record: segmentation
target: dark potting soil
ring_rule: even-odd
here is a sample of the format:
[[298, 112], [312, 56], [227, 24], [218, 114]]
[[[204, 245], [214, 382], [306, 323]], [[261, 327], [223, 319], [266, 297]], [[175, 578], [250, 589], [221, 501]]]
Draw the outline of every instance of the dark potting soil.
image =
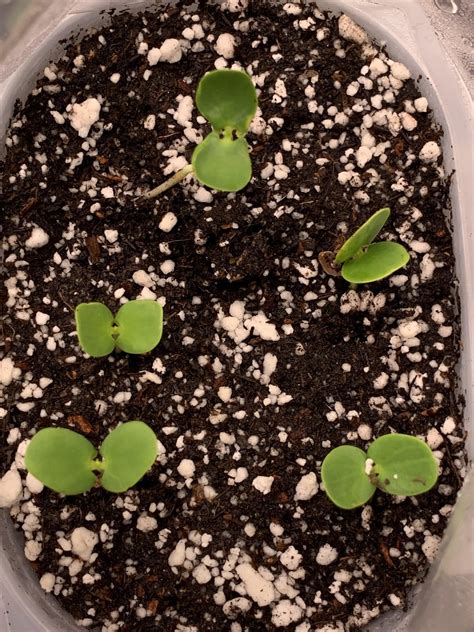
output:
[[[296, 632], [358, 630], [388, 608], [407, 608], [410, 588], [422, 579], [434, 557], [464, 473], [463, 430], [454, 389], [460, 339], [452, 242], [445, 218], [449, 213], [449, 179], [444, 174], [439, 143], [442, 134], [415, 82], [355, 25], [309, 7], [252, 2], [242, 14], [231, 0], [224, 12], [201, 1], [198, 12], [183, 6], [139, 14], [115, 13], [110, 26], [76, 37], [63, 58], [51, 64], [25, 105], [18, 104], [7, 138], [7, 154], [1, 166], [5, 262], [2, 281], [3, 333], [0, 410], [2, 426], [1, 471], [19, 468], [24, 493], [11, 509], [13, 520], [26, 537], [25, 551], [42, 583], [82, 625], [109, 631], [261, 631], [283, 627]], [[26, 477], [22, 458], [28, 438], [43, 426], [58, 425], [79, 430], [97, 445], [118, 422], [140, 418], [152, 426], [161, 441], [159, 462], [130, 492], [116, 496], [98, 488], [85, 495], [63, 498]], [[210, 193], [191, 179], [146, 204], [137, 197], [191, 160], [192, 149], [209, 127], [190, 104], [200, 77], [216, 65], [239, 65], [252, 75], [260, 93], [260, 109], [249, 135], [255, 176], [239, 194]], [[366, 508], [343, 512], [330, 503], [320, 485], [320, 465], [331, 448], [346, 442], [366, 448], [372, 438], [395, 430], [424, 437], [441, 462], [441, 474], [435, 490], [406, 500], [377, 492]], [[163, 342], [149, 355], [85, 358], [74, 334], [73, 307], [97, 299], [115, 311], [123, 301], [139, 296], [159, 299], [165, 306]], [[384, 281], [351, 290], [343, 279], [327, 276], [318, 261], [319, 252], [333, 249], [374, 211], [388, 205], [393, 213], [381, 236], [404, 242], [411, 255], [409, 266]], [[69, 106], [96, 98], [100, 106], [99, 120], [91, 127]], [[162, 46], [156, 66], [149, 50]]]

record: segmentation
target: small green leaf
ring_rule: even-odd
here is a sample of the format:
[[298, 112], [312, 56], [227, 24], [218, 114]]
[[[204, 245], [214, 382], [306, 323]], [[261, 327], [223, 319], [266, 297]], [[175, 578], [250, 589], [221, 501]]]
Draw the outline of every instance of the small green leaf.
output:
[[376, 237], [390, 216], [390, 208], [383, 208], [376, 212], [358, 229], [357, 229], [338, 251], [335, 259], [336, 263], [341, 264], [355, 256], [361, 248], [369, 245]]
[[349, 282], [357, 284], [368, 283], [382, 279], [390, 275], [400, 268], [406, 265], [409, 260], [409, 255], [406, 249], [402, 245], [395, 242], [386, 241], [370, 244], [362, 254], [346, 261], [343, 265], [341, 272], [342, 277]]
[[235, 140], [228, 137], [220, 138], [218, 132], [212, 132], [194, 150], [192, 162], [196, 177], [201, 183], [211, 188], [222, 191], [237, 191], [245, 187], [251, 179], [252, 173], [252, 168], [247, 141], [243, 137]]
[[154, 463], [157, 456], [157, 440], [156, 436], [149, 426], [141, 421], [131, 421], [115, 428], [106, 438], [99, 449], [103, 459], [103, 466], [104, 472], [101, 479], [101, 485], [110, 492], [120, 493], [126, 491], [141, 479]]
[[243, 71], [227, 69], [221, 69], [206, 73], [199, 83], [196, 95], [196, 104], [199, 111], [211, 124], [214, 130], [219, 131], [226, 129], [235, 130], [241, 135], [245, 135], [257, 109], [257, 96], [255, 88], [249, 76]]
[[75, 318], [78, 337], [80, 345], [84, 351], [93, 357], [102, 357], [111, 353], [115, 347], [115, 342], [113, 336], [113, 322], [114, 318], [112, 313], [103, 303], [94, 302], [90, 303], [83, 303], [77, 306], [75, 310]]
[[435, 457], [426, 443], [413, 436], [398, 434], [390, 434], [379, 437], [371, 444], [367, 453], [369, 458], [375, 463], [370, 476], [380, 489], [388, 493], [401, 496], [413, 496], [426, 492], [435, 485], [438, 475], [438, 467]]
[[367, 456], [364, 451], [354, 446], [339, 446], [332, 450], [325, 458], [322, 465], [321, 474], [326, 493], [334, 504], [343, 509], [352, 509], [368, 502], [374, 493], [376, 488], [370, 481], [365, 471], [365, 467]]
[[93, 460], [97, 452], [94, 446], [83, 436], [73, 431], [63, 428], [45, 428], [37, 433], [28, 445], [25, 456], [25, 464], [28, 471], [45, 485], [55, 491], [69, 495], [79, 494], [87, 491], [93, 487], [97, 477], [93, 474], [94, 464]]
[[162, 337], [163, 323], [163, 310], [161, 305], [155, 301], [151, 300], [133, 300], [121, 306], [115, 317], [115, 321], [117, 325], [115, 332], [116, 336], [115, 342], [117, 347], [126, 353], [137, 354], [147, 353], [157, 346]]

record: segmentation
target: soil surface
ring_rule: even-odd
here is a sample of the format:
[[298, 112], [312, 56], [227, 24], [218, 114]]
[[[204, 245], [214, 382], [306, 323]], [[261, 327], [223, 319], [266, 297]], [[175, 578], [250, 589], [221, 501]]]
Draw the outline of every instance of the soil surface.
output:
[[[449, 228], [449, 179], [443, 171], [439, 129], [407, 68], [393, 61], [354, 24], [301, 5], [252, 2], [242, 14], [235, 0], [222, 11], [202, 2], [198, 11], [185, 6], [135, 15], [114, 13], [109, 27], [75, 37], [60, 60], [52, 60], [24, 105], [18, 104], [7, 137], [7, 154], [1, 167], [4, 264], [2, 277], [1, 468], [19, 473], [23, 485], [10, 510], [17, 528], [25, 533], [25, 551], [47, 592], [52, 592], [81, 625], [102, 631], [260, 631], [281, 628], [299, 632], [359, 630], [385, 610], [408, 607], [408, 593], [424, 576], [434, 557], [464, 474], [463, 429], [454, 388], [460, 338], [453, 251]], [[23, 457], [28, 440], [41, 427], [56, 425], [77, 429], [97, 445], [118, 422], [135, 419], [147, 421], [161, 440], [159, 462], [130, 492], [116, 496], [98, 488], [83, 496], [62, 498], [25, 475]], [[199, 79], [208, 69], [234, 65], [244, 68], [258, 85], [260, 109], [249, 133], [254, 178], [239, 194], [210, 193], [190, 177], [155, 201], [143, 202], [138, 197], [190, 161], [194, 146], [210, 128], [191, 104]], [[346, 442], [366, 449], [372, 438], [393, 431], [424, 437], [441, 460], [438, 486], [426, 495], [405, 499], [377, 492], [368, 507], [344, 512], [331, 504], [320, 485], [320, 464], [331, 448]], [[86, 358], [77, 343], [72, 309], [80, 302], [103, 301], [115, 312], [122, 302], [139, 297], [154, 298], [165, 306], [163, 342], [145, 357], [116, 353], [103, 359]], [[381, 237], [403, 242], [410, 251], [410, 265], [384, 281], [351, 290], [341, 278], [325, 275], [317, 254], [335, 248], [363, 221], [384, 205], [393, 211]]]

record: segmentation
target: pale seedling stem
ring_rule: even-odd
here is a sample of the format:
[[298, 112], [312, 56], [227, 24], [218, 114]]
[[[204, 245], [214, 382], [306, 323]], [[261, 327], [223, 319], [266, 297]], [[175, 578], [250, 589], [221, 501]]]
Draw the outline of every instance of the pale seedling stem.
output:
[[142, 196], [145, 199], [153, 199], [180, 182], [193, 172], [193, 166], [189, 164], [160, 185], [150, 191], [149, 191]]

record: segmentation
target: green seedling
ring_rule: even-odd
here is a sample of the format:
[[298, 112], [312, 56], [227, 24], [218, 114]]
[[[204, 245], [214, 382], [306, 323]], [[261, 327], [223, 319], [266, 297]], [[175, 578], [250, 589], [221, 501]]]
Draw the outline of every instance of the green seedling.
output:
[[[391, 241], [372, 243], [385, 224], [390, 215], [390, 208], [383, 208], [372, 215], [342, 246], [337, 252], [334, 258], [333, 253], [320, 253], [320, 261], [328, 274], [340, 274], [344, 279], [353, 284], [369, 283], [385, 278], [407, 264], [409, 260], [409, 253], [402, 245]], [[333, 261], [336, 267], [327, 264], [327, 254]]]
[[160, 304], [152, 300], [133, 300], [122, 305], [115, 316], [104, 304], [96, 302], [79, 304], [75, 310], [76, 326], [79, 342], [83, 350], [93, 357], [102, 357], [108, 355], [116, 348], [131, 354], [144, 354], [156, 347], [162, 337], [163, 321], [163, 310]]
[[369, 447], [367, 453], [357, 447], [348, 445], [336, 447], [325, 458], [322, 465], [321, 475], [327, 495], [334, 504], [343, 509], [351, 509], [361, 506], [369, 501], [377, 488], [387, 493], [399, 496], [415, 496], [429, 491], [436, 484], [438, 473], [437, 462], [430, 448], [422, 441], [412, 436], [401, 434], [388, 434], [378, 438]]
[[97, 483], [110, 492], [119, 493], [124, 492], [137, 483], [152, 466], [157, 456], [157, 438], [151, 428], [142, 421], [130, 421], [117, 427], [106, 437], [98, 451], [90, 441], [83, 436], [71, 430], [63, 428], [46, 428], [39, 431], [28, 445], [25, 456], [25, 464], [28, 471], [45, 485], [56, 492], [68, 495], [80, 494], [88, 491]]
[[212, 127], [212, 131], [193, 151], [192, 164], [187, 166], [161, 185], [145, 194], [144, 198], [153, 198], [170, 188], [192, 173], [200, 183], [213, 189], [229, 192], [237, 191], [245, 187], [251, 179], [252, 169], [246, 137], [250, 124], [256, 112], [258, 103], [256, 91], [251, 79], [244, 71], [230, 69], [221, 69], [206, 73], [199, 82], [196, 97], [196, 105], [200, 113], [208, 120]]

